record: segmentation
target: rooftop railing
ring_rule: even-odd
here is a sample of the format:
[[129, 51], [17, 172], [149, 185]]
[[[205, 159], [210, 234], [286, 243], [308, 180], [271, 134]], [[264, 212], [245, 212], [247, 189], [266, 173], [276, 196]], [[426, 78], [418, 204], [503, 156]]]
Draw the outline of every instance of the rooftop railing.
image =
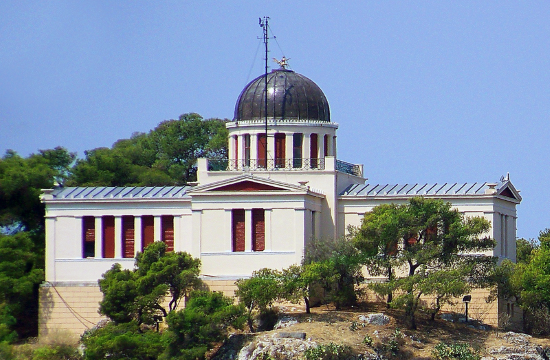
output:
[[278, 159], [208, 159], [208, 171], [237, 171], [241, 170], [258, 171], [275, 171], [282, 170], [289, 171], [312, 170], [325, 170], [325, 158], [312, 159], [307, 158], [283, 159]]
[[[208, 159], [208, 171], [293, 171], [316, 170], [326, 170], [325, 158], [302, 158], [286, 159], [280, 158], [278, 159]], [[345, 173], [356, 176], [362, 177], [363, 173], [362, 165], [354, 164], [339, 160], [336, 160], [336, 170]]]
[[362, 165], [354, 164], [339, 160], [336, 160], [336, 170], [345, 173], [352, 175], [362, 177], [363, 173], [362, 169]]

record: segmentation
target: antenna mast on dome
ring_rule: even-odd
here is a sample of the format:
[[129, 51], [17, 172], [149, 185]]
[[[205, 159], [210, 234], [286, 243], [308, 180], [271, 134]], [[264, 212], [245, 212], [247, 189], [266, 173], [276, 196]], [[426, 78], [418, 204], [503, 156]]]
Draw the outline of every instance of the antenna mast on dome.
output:
[[267, 167], [267, 158], [268, 150], [267, 152], [268, 132], [268, 113], [267, 115], [268, 107], [267, 103], [268, 99], [268, 87], [267, 89], [268, 81], [268, 42], [269, 38], [268, 33], [268, 27], [269, 27], [268, 23], [270, 18], [264, 15], [263, 19], [259, 17], [259, 24], [261, 28], [262, 26], [263, 32], [263, 40], [265, 47], [265, 60], [264, 89], [264, 104], [265, 126], [265, 144], [264, 142], [266, 161], [266, 169]]

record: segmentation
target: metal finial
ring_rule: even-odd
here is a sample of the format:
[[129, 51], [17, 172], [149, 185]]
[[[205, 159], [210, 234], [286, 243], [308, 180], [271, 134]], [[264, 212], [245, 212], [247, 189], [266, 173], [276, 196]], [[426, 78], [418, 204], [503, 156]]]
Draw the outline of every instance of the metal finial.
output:
[[281, 59], [282, 60], [278, 60], [275, 58], [273, 58], [273, 61], [277, 63], [280, 67], [282, 69], [286, 69], [288, 65], [288, 60], [290, 60], [290, 58], [286, 58], [284, 55]]

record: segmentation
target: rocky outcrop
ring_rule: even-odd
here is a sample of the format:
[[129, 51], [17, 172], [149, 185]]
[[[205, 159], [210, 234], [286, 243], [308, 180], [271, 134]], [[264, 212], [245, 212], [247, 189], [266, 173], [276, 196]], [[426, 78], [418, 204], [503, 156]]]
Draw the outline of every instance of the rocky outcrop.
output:
[[549, 360], [550, 348], [543, 348], [543, 347], [531, 344], [531, 336], [525, 334], [509, 332], [503, 336], [503, 340], [509, 345], [504, 345], [488, 349], [488, 356], [483, 357], [482, 360]]

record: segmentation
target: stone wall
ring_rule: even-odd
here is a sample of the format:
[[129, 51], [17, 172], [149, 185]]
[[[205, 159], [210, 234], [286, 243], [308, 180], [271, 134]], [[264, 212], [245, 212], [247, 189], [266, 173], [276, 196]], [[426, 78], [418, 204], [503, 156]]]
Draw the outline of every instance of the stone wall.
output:
[[103, 295], [100, 291], [97, 283], [65, 284], [57, 284], [45, 283], [40, 288], [39, 321], [39, 336], [43, 337], [53, 330], [66, 330], [79, 335], [96, 324], [105, 317], [100, 316], [98, 312], [99, 304]]

